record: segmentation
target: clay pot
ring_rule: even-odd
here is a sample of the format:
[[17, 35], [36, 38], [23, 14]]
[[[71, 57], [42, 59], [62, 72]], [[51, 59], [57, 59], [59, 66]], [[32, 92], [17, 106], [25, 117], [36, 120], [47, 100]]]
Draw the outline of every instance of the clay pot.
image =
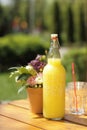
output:
[[29, 100], [29, 107], [31, 111], [32, 112], [37, 114], [42, 113], [43, 103], [43, 88], [27, 88], [27, 92]]

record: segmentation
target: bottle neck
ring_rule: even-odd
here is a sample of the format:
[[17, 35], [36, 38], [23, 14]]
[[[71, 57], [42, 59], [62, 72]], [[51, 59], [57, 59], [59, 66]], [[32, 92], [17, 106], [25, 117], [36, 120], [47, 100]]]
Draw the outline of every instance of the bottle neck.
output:
[[59, 49], [60, 48], [59, 44], [58, 37], [54, 37], [52, 38], [51, 39], [51, 43], [48, 55], [48, 58], [60, 58], [60, 54]]
[[55, 38], [51, 38], [51, 47], [56, 48], [59, 50], [60, 47], [59, 42], [57, 37]]

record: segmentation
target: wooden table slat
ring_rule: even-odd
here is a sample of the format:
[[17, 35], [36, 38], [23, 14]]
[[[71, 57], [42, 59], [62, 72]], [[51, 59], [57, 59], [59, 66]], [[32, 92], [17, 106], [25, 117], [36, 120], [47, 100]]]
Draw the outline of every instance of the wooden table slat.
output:
[[29, 103], [28, 99], [24, 99], [26, 100], [17, 100], [7, 103], [13, 105], [24, 108], [29, 109]]
[[[82, 115], [84, 116], [78, 116], [71, 114], [66, 114], [65, 117], [66, 120], [74, 122], [79, 124], [86, 125], [87, 127], [87, 116]], [[10, 104], [14, 105], [28, 109], [29, 109], [29, 103], [28, 98], [27, 100], [15, 101], [11, 102]]]
[[[0, 108], [0, 114], [9, 118], [12, 118], [13, 119], [29, 125], [33, 125], [33, 126], [38, 128], [38, 130], [40, 129], [49, 130], [59, 130], [57, 129], [65, 130], [69, 130], [67, 129], [71, 130], [75, 129], [76, 130], [87, 130], [87, 127], [85, 126], [80, 125], [69, 122], [64, 120], [60, 121], [56, 121], [48, 120], [42, 117], [42, 115], [38, 115], [32, 114], [28, 109], [27, 110], [25, 106], [25, 108], [19, 107], [19, 105], [17, 107], [17, 103], [15, 107], [15, 105], [8, 104], [6, 105], [1, 105]], [[20, 105], [20, 101], [18, 101], [18, 105], [19, 103]]]
[[76, 123], [81, 124], [87, 126], [87, 116], [81, 115], [82, 116], [77, 115], [79, 116], [71, 114], [66, 114], [65, 116], [65, 120], [66, 120]]
[[5, 117], [0, 115], [0, 130], [18, 130], [16, 129], [20, 130], [18, 129], [23, 130], [42, 130], [42, 129], [29, 125], [22, 122], [20, 122], [16, 120], [14, 120], [10, 118]]

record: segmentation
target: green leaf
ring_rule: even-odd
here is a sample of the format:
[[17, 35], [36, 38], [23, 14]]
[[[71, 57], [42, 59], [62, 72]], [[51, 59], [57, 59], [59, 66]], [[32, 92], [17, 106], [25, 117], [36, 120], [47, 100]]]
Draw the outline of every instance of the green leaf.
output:
[[30, 73], [32, 75], [36, 75], [37, 73], [37, 71], [32, 67], [34, 66], [28, 65], [27, 64], [26, 68], [29, 74]]
[[19, 72], [17, 71], [13, 71], [15, 72], [11, 72], [9, 77], [11, 78], [11, 77], [19, 75]]
[[19, 67], [12, 67], [7, 70], [10, 70], [14, 71], [18, 70]]
[[23, 91], [26, 87], [27, 86], [23, 86], [18, 90], [18, 94]]
[[19, 73], [23, 74], [24, 73], [28, 73], [28, 70], [26, 69], [27, 68], [22, 66], [18, 68]]
[[17, 79], [18, 80], [27, 80], [29, 76], [32, 76], [30, 74], [22, 73], [24, 74], [20, 74]]

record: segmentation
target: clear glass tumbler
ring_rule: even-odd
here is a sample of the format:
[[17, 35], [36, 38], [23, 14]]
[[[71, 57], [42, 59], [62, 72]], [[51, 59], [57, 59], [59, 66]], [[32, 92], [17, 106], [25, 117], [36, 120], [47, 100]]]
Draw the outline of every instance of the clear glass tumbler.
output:
[[87, 82], [84, 82], [78, 81], [75, 83], [76, 89], [76, 90], [75, 92], [74, 83], [73, 82], [69, 82], [67, 85], [66, 91], [67, 95], [66, 93], [68, 101], [68, 107], [69, 105], [68, 111], [73, 114], [80, 115], [84, 114], [85, 112], [86, 106], [87, 92]]

